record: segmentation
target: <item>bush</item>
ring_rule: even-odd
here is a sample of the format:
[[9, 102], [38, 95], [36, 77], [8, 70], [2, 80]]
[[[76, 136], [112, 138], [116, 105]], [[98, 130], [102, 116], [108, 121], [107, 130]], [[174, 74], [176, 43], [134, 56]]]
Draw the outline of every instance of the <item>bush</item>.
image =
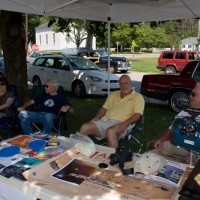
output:
[[134, 52], [141, 52], [141, 48], [139, 46], [135, 46], [134, 48]]
[[152, 53], [154, 51], [151, 49], [147, 49], [142, 51], [142, 52], [148, 53]]

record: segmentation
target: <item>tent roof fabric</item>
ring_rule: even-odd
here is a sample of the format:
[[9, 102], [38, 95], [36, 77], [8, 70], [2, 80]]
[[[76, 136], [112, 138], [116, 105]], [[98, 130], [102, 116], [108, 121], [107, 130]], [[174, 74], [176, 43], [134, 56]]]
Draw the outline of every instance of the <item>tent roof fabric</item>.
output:
[[62, 17], [71, 18], [91, 20], [98, 21], [108, 21], [109, 18], [111, 23], [120, 22], [134, 22], [157, 21], [170, 20], [177, 19], [196, 18], [200, 17], [200, 7], [199, 0], [0, 0], [0, 6], [2, 10], [5, 10], [19, 12], [32, 14]]

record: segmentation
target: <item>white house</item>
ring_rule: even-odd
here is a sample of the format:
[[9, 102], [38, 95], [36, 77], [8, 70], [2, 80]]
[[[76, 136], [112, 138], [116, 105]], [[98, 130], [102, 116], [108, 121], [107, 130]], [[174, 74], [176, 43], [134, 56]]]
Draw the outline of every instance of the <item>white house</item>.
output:
[[[39, 51], [47, 51], [56, 52], [56, 51], [60, 52], [71, 53], [71, 54], [76, 53], [76, 44], [71, 41], [66, 35], [66, 33], [59, 32], [55, 32], [53, 31], [54, 27], [53, 25], [49, 27], [48, 28], [48, 23], [45, 23], [35, 28], [36, 39], [36, 43], [39, 47]], [[97, 38], [93, 37], [93, 49], [96, 49], [96, 39]], [[86, 45], [86, 40], [85, 40], [81, 43], [80, 47], [85, 47]], [[71, 37], [73, 37], [72, 34]]]
[[187, 51], [191, 50], [195, 51], [199, 51], [200, 47], [198, 44], [198, 37], [190, 37], [186, 38], [182, 40], [181, 41], [180, 49], [183, 50], [189, 50]]

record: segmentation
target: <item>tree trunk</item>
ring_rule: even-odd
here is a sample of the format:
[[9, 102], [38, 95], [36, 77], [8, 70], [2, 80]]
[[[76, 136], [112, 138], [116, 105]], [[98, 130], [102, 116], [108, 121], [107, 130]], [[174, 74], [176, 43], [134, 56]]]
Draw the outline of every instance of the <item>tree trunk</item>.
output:
[[2, 52], [1, 43], [1, 36], [0, 38], [0, 56], [2, 56]]
[[93, 38], [92, 34], [88, 31], [87, 30], [88, 35], [87, 36], [86, 43], [86, 47], [88, 50], [92, 50], [92, 42]]
[[18, 92], [18, 97], [21, 104], [23, 104], [25, 100], [27, 100], [28, 95], [27, 76], [26, 54], [25, 49], [25, 31], [22, 20], [22, 15], [23, 14], [14, 12], [6, 11], [1, 11], [0, 18], [0, 31], [1, 45], [3, 52], [5, 67], [5, 75], [7, 78], [10, 84], [13, 84], [17, 86]]

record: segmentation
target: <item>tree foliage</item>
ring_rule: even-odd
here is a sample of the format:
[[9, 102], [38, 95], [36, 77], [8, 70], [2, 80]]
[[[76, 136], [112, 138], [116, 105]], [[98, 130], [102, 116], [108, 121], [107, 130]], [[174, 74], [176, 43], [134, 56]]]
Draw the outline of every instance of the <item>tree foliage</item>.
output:
[[[162, 47], [179, 48], [181, 39], [193, 36], [197, 36], [198, 28], [198, 19], [185, 19], [187, 20], [166, 21], [162, 22], [128, 23], [117, 23], [115, 24], [111, 23], [111, 47], [117, 47], [116, 43], [120, 44], [121, 50], [123, 50], [123, 47], [131, 47], [131, 41], [135, 40], [137, 45], [141, 47], [151, 48], [152, 47]], [[35, 17], [35, 20], [31, 15], [30, 20], [32, 21], [29, 26], [33, 25], [33, 27], [39, 23], [37, 22], [49, 22], [49, 26], [53, 24], [55, 25], [55, 32], [62, 32], [66, 33], [68, 39], [76, 44], [78, 48], [82, 42], [85, 38], [87, 42], [86, 48], [91, 49], [92, 47], [92, 36], [96, 37], [97, 44], [97, 48], [107, 47], [108, 36], [107, 23], [105, 22], [91, 21], [75, 19], [66, 18], [50, 17]], [[70, 33], [74, 33], [74, 37], [70, 37]], [[30, 33], [30, 36], [32, 39], [34, 34]]]
[[124, 46], [131, 46], [132, 37], [132, 33], [134, 29], [130, 27], [130, 24], [128, 23], [118, 23], [114, 25], [116, 26], [115, 27], [113, 31], [111, 39], [113, 47], [114, 45], [115, 47], [117, 43], [119, 44], [120, 48], [121, 52], [122, 51]]
[[49, 21], [48, 26], [54, 25], [55, 26], [54, 31], [57, 32], [62, 32], [66, 34], [66, 39], [68, 39], [72, 42], [75, 43], [77, 48], [79, 48], [81, 44], [87, 37], [86, 29], [86, 25], [85, 20], [73, 19], [65, 18], [61, 18], [49, 17], [45, 19]]
[[135, 31], [136, 39], [135, 37], [136, 44], [140, 46], [141, 47], [151, 48], [154, 47], [167, 47], [168, 37], [164, 28], [162, 27], [153, 27], [153, 29], [150, 25], [150, 23], [140, 23], [139, 25], [135, 25]]
[[[55, 32], [61, 32], [66, 33], [67, 37], [73, 42], [76, 44], [77, 48], [78, 48], [83, 41], [84, 40], [86, 39], [86, 48], [91, 49], [92, 47], [92, 36], [96, 36], [97, 37], [102, 41], [105, 37], [105, 33], [107, 30], [106, 23], [102, 22], [92, 21], [76, 19], [65, 18], [49, 17], [44, 18], [48, 21], [49, 21], [49, 26], [54, 24], [55, 26]], [[72, 38], [70, 33], [72, 33], [73, 37]]]

